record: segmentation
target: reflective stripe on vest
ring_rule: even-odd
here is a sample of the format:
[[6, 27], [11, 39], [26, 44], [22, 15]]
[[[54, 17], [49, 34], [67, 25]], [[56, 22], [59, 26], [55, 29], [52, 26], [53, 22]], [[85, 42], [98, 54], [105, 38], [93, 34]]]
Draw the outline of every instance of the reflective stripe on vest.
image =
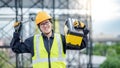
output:
[[[44, 46], [43, 37], [40, 35], [35, 35], [34, 38], [34, 56], [32, 58], [33, 68], [37, 68], [40, 67], [44, 68], [48, 68], [48, 54]], [[55, 35], [54, 38], [50, 53], [51, 55], [50, 56], [51, 64], [51, 68], [57, 68], [55, 67], [60, 68], [66, 68], [65, 63], [65, 54], [63, 53], [63, 49], [62, 45], [63, 47], [61, 40], [62, 42], [60, 34], [53, 34]]]

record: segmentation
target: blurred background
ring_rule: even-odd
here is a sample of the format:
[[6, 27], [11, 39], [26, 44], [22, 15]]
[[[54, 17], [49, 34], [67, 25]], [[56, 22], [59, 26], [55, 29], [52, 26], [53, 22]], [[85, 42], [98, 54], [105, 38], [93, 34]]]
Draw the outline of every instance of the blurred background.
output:
[[31, 61], [31, 54], [26, 53], [22, 54], [17, 54], [13, 53], [10, 47], [10, 42], [13, 36], [14, 29], [13, 24], [17, 21], [22, 21], [23, 26], [22, 28], [21, 37], [23, 41], [27, 38], [31, 36], [33, 36], [36, 31], [35, 28], [34, 19], [36, 15], [36, 13], [42, 10], [46, 11], [53, 17], [54, 25], [55, 32], [58, 33], [64, 34], [64, 25], [67, 18], [72, 18], [77, 19], [84, 22], [90, 31], [89, 35], [88, 36], [89, 41], [87, 47], [84, 49], [79, 51], [73, 50], [67, 50], [67, 56], [66, 60], [67, 64], [67, 68], [120, 68], [120, 22], [119, 24], [120, 20], [120, 0], [0, 0], [0, 68], [32, 68]]

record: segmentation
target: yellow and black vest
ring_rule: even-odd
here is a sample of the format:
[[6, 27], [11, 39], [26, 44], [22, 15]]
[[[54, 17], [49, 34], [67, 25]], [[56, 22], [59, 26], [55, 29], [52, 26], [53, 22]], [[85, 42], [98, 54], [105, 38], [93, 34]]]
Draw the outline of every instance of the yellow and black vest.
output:
[[[45, 48], [44, 45], [43, 37], [40, 35], [35, 35], [34, 38], [34, 57], [33, 55], [32, 60], [33, 68], [49, 68], [48, 55], [48, 53]], [[60, 34], [54, 34], [54, 38], [50, 53], [50, 59], [51, 63], [50, 61], [51, 65], [50, 64], [51, 68], [66, 68], [65, 59], [65, 55], [63, 51], [63, 48], [61, 36]]]

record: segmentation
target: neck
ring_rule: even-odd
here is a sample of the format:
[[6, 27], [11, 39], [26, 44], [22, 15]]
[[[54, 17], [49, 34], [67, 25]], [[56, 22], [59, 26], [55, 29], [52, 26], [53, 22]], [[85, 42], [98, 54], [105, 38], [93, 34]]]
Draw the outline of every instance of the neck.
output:
[[50, 33], [45, 33], [45, 34], [49, 39], [52, 35], [52, 31], [48, 32]]

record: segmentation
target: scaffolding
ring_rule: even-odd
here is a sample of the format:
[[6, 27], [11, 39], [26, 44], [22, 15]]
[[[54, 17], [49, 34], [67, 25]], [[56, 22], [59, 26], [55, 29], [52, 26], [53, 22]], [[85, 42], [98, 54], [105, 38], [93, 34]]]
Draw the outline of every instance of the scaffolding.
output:
[[[21, 37], [23, 42], [26, 38], [27, 38], [33, 35], [34, 35], [35, 31], [35, 27], [34, 20], [35, 16], [38, 11], [43, 10], [49, 12], [53, 18], [54, 23], [54, 27], [56, 25], [55, 21], [58, 20], [58, 25], [60, 25], [58, 29], [61, 34], [64, 34], [63, 28], [64, 26], [65, 20], [70, 17], [73, 18], [80, 20], [86, 23], [87, 27], [91, 30], [92, 29], [91, 20], [91, 0], [0, 0], [0, 35], [0, 42], [4, 45], [0, 45], [0, 51], [5, 51], [3, 50], [10, 52], [5, 54], [8, 54], [10, 59], [6, 59], [4, 56], [0, 55], [0, 60], [3, 60], [10, 65], [11, 68], [15, 68], [13, 67], [20, 68], [30, 68], [32, 67], [31, 62], [32, 62], [30, 54], [15, 54], [11, 51], [10, 45], [10, 41], [11, 41], [14, 30], [13, 26], [12, 26], [15, 22], [20, 21], [23, 23], [23, 29], [25, 29], [21, 31]], [[87, 64], [83, 63], [80, 62], [81, 58], [80, 60], [81, 55], [81, 51], [72, 51], [75, 54], [71, 53], [71, 51], [72, 50], [67, 50], [67, 58], [66, 60], [67, 64], [67, 68], [92, 68], [92, 60], [91, 62], [92, 56], [91, 58], [92, 52], [92, 40], [91, 35], [92, 37], [92, 33], [90, 30], [89, 38], [90, 40], [86, 49], [86, 53], [89, 57], [87, 58], [88, 60]], [[15, 62], [10, 62], [13, 61]], [[27, 56], [29, 55], [29, 57]], [[8, 10], [10, 11], [7, 11]], [[55, 30], [55, 27], [54, 28]]]

